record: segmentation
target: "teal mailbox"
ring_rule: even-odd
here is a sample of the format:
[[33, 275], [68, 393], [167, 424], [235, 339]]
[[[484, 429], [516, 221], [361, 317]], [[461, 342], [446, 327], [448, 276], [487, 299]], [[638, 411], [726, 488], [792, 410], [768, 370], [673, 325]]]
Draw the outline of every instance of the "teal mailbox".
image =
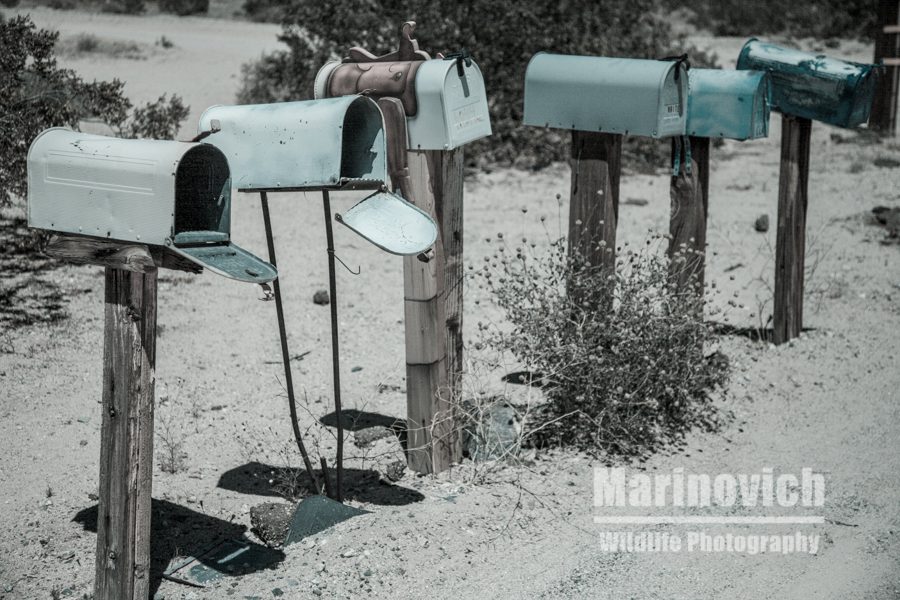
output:
[[691, 68], [689, 72], [689, 90], [687, 132], [689, 136], [712, 138], [725, 138], [743, 140], [767, 137], [770, 112], [769, 99], [769, 77], [765, 72]]
[[683, 61], [654, 60], [560, 55], [541, 52], [535, 55], [527, 67], [525, 83], [524, 124], [534, 126], [660, 138], [684, 135], [686, 130], [686, 103], [688, 91], [687, 67]]
[[784, 114], [823, 122], [840, 127], [851, 128], [867, 123], [873, 100], [876, 74], [874, 65], [855, 63], [779, 46], [752, 38], [742, 48], [737, 63], [737, 69], [765, 71], [770, 73], [772, 85], [772, 107]]

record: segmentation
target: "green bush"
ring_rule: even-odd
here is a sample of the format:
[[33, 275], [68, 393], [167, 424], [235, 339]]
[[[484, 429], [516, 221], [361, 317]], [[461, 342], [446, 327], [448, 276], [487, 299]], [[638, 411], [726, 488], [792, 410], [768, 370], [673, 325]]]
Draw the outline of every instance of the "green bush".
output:
[[16, 197], [25, 197], [27, 181], [27, 151], [33, 139], [44, 129], [55, 126], [65, 126], [77, 129], [82, 119], [91, 118], [107, 124], [120, 135], [127, 137], [154, 137], [171, 139], [188, 113], [180, 98], [174, 96], [167, 101], [164, 95], [156, 102], [135, 109], [123, 93], [123, 83], [117, 80], [85, 83], [74, 71], [58, 68], [54, 54], [58, 33], [36, 28], [27, 15], [7, 19], [0, 15], [0, 70], [4, 75], [0, 80], [0, 206], [8, 204]]
[[182, 16], [198, 14], [206, 14], [209, 9], [209, 0], [159, 0], [158, 3], [159, 10], [163, 12], [173, 13]]
[[144, 0], [104, 0], [101, 11], [116, 14], [140, 14], [146, 11]]
[[873, 37], [875, 33], [877, 0], [798, 0], [790, 3], [777, 0], [758, 0], [750, 3], [745, 0], [698, 0], [688, 4], [674, 0], [666, 0], [671, 8], [684, 7], [694, 14], [693, 22], [696, 26], [706, 29], [717, 35], [744, 36], [772, 34], [784, 34], [796, 37], [833, 38]]
[[[682, 51], [683, 41], [675, 38], [668, 23], [658, 16], [658, 0], [641, 0], [585, 3], [575, 2], [549, 3], [543, 0], [469, 0], [444, 4], [419, 0], [335, 0], [327, 3], [293, 0], [284, 4], [281, 12], [283, 29], [279, 39], [289, 47], [243, 67], [243, 86], [239, 94], [240, 102], [265, 102], [311, 98], [315, 74], [325, 61], [342, 57], [351, 46], [361, 46], [379, 55], [396, 49], [400, 24], [411, 19], [419, 24], [414, 35], [422, 48], [433, 55], [469, 48], [485, 75], [494, 136], [466, 148], [470, 166], [490, 162], [536, 168], [567, 157], [568, 133], [522, 127], [524, 73], [528, 61], [537, 51], [550, 50], [561, 53], [658, 58]], [[273, 6], [262, 0], [248, 0], [244, 10], [262, 14]], [[654, 160], [667, 161], [665, 147], [653, 143]], [[710, 63], [709, 57], [697, 56], [702, 63]]]
[[711, 350], [714, 335], [703, 319], [703, 299], [669, 284], [669, 262], [650, 240], [642, 249], [622, 248], [613, 274], [568, 256], [565, 238], [552, 243], [546, 251], [525, 239], [512, 245], [501, 238], [493, 241], [497, 249], [477, 274], [505, 315], [508, 326], [477, 325], [488, 346], [514, 356], [522, 366], [543, 383], [549, 402], [539, 419], [533, 419], [529, 429], [539, 431], [542, 442], [573, 445], [589, 451], [601, 450], [629, 455], [640, 455], [672, 440], [694, 426], [712, 427], [717, 418], [709, 393], [727, 380], [727, 361]]

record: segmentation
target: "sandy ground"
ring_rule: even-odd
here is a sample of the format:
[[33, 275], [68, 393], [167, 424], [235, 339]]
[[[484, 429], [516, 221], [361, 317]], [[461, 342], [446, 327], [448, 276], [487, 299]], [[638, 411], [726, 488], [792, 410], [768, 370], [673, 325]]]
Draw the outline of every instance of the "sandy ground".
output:
[[[652, 457], [644, 468], [717, 474], [813, 468], [828, 478], [824, 526], [730, 526], [731, 533], [817, 534], [823, 537], [818, 554], [608, 553], [598, 543], [605, 526], [593, 524], [593, 461], [575, 453], [542, 453], [514, 466], [465, 465], [435, 478], [407, 475], [395, 485], [378, 484], [376, 472], [399, 455], [391, 439], [364, 450], [348, 445], [355, 480], [349, 503], [372, 511], [288, 548], [272, 568], [195, 589], [163, 581], [156, 594], [165, 598], [459, 597], [532, 598], [899, 598], [900, 582], [900, 254], [865, 217], [874, 205], [900, 206], [900, 169], [874, 167], [874, 158], [900, 159], [898, 142], [864, 145], [855, 136], [818, 125], [814, 126], [809, 220], [810, 262], [817, 266], [807, 283], [806, 333], [797, 342], [776, 348], [735, 335], [720, 340], [735, 369], [723, 407], [736, 416], [721, 432], [690, 435], [686, 448]], [[248, 506], [276, 498], [277, 468], [296, 464], [282, 389], [274, 305], [257, 301], [257, 290], [215, 276], [161, 275], [157, 376], [156, 551], [159, 561], [195, 553], [223, 534], [238, 538], [249, 526]], [[63, 266], [50, 275], [68, 300], [66, 320], [0, 332], [0, 598], [80, 597], [92, 588], [95, 539], [90, 515], [95, 503], [100, 421], [102, 272], [100, 268]], [[146, 60], [70, 57], [62, 61], [88, 77], [121, 77], [132, 100], [149, 101], [165, 91], [181, 94], [192, 108], [187, 134], [206, 105], [233, 102], [239, 64], [277, 46], [277, 27], [208, 19], [133, 18], [40, 10], [33, 13], [38, 24], [61, 29], [64, 37], [86, 32], [147, 45]], [[779, 120], [775, 117], [769, 140], [726, 144], [713, 152], [707, 280], [744, 307], [728, 310], [732, 325], [755, 326], [769, 296], [775, 228], [763, 235], [752, 228], [758, 214], [776, 214]], [[338, 270], [345, 405], [389, 418], [405, 416], [401, 262], [336, 229], [338, 254], [361, 275]], [[275, 194], [272, 201], [293, 353], [309, 353], [295, 363], [295, 380], [305, 395], [302, 423], [330, 457], [331, 431], [313, 426], [330, 411], [329, 309], [311, 303], [312, 294], [327, 285], [321, 203], [315, 196]], [[556, 206], [555, 193], [568, 194], [568, 168], [560, 165], [537, 174], [501, 169], [466, 182], [466, 261], [476, 265], [490, 251], [484, 237], [497, 233], [538, 235], [537, 217], [565, 223], [565, 206]], [[619, 237], [633, 244], [667, 229], [668, 179], [662, 170], [658, 175], [629, 175], [623, 179], [622, 197], [647, 199], [646, 206], [622, 204]], [[257, 198], [241, 195], [234, 204], [234, 238], [261, 255], [265, 248]], [[471, 283], [466, 292], [467, 343], [475, 342], [473, 323], [492, 316], [483, 291]], [[474, 369], [465, 382], [468, 390], [502, 390], [498, 374]], [[735, 55], [739, 39], [703, 41], [724, 57]], [[168, 449], [178, 456], [178, 473], [163, 472]], [[845, 52], [864, 60], [871, 49], [847, 43]], [[152, 45], [163, 34], [177, 45], [167, 52]], [[672, 526], [657, 530], [683, 534], [703, 527]], [[355, 200], [346, 194], [335, 201], [338, 212]], [[753, 510], [736, 508], [729, 515], [754, 515]]]

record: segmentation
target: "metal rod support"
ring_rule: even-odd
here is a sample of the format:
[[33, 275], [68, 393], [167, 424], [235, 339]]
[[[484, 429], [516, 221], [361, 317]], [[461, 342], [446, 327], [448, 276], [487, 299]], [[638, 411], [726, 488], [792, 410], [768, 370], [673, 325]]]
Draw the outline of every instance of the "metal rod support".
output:
[[[286, 386], [288, 398], [291, 422], [294, 435], [306, 469], [312, 482], [316, 494], [322, 493], [322, 488], [316, 476], [302, 437], [299, 427], [292, 377], [290, 358], [284, 316], [282, 298], [280, 291], [280, 279], [276, 278], [273, 282], [275, 300]], [[269, 261], [272, 265], [277, 267], [274, 241], [266, 192], [261, 192], [260, 196], [267, 242]]]
[[343, 453], [344, 433], [343, 428], [341, 398], [338, 316], [334, 245], [329, 192], [323, 189], [323, 200], [327, 246], [329, 277], [329, 287], [331, 318], [333, 380], [335, 413], [337, 424], [336, 481], [336, 500], [342, 503]]

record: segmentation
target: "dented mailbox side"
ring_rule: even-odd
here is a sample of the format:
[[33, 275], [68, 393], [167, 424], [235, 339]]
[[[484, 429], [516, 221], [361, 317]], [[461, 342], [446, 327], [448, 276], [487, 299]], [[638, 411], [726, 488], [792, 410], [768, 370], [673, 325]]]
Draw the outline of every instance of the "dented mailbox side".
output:
[[539, 52], [530, 61], [526, 71], [524, 113], [524, 123], [534, 126], [652, 137], [659, 138], [684, 135], [686, 126], [687, 72], [682, 62], [618, 58], [561, 55]]
[[45, 131], [34, 140], [28, 152], [28, 222], [30, 227], [68, 233], [161, 245], [172, 235], [175, 209], [175, 176], [180, 159], [197, 144], [169, 141], [122, 139], [76, 132], [63, 128], [54, 128]]
[[201, 132], [213, 132], [204, 140], [220, 148], [228, 158], [235, 187], [247, 191], [274, 191], [324, 189], [336, 189], [344, 187], [379, 187], [387, 178], [386, 151], [382, 114], [373, 100], [360, 96], [346, 96], [337, 98], [258, 105], [216, 106], [207, 109], [201, 117], [199, 128]]
[[715, 69], [694, 69], [689, 70], [689, 93], [687, 133], [691, 136], [743, 140], [767, 137], [770, 112], [768, 99], [770, 94], [769, 79], [767, 73], [756, 71], [739, 71]]
[[840, 127], [851, 128], [864, 124], [868, 121], [874, 95], [876, 74], [874, 66], [835, 59], [824, 56], [783, 47], [751, 38], [742, 48], [737, 63], [737, 68], [765, 71], [770, 73], [772, 85], [772, 108], [786, 114], [820, 121]]

